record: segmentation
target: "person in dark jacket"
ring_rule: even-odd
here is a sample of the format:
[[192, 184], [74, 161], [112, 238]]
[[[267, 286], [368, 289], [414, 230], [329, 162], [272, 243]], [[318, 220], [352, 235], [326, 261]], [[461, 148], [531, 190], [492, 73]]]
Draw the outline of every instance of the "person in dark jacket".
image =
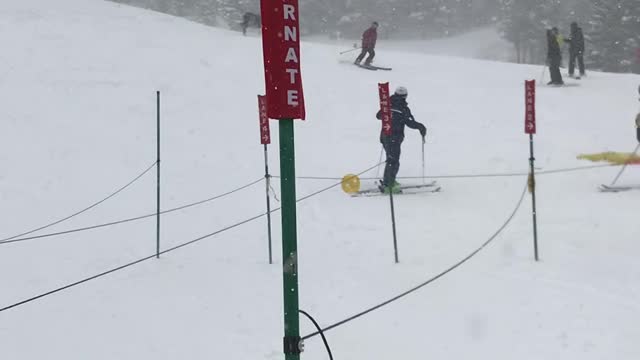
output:
[[243, 20], [241, 24], [243, 35], [247, 36], [246, 35], [248, 27], [260, 27], [261, 25], [261, 20], [259, 15], [250, 12], [246, 12], [243, 16]]
[[356, 65], [360, 65], [361, 61], [364, 59], [365, 55], [369, 54], [365, 61], [365, 65], [370, 65], [373, 60], [375, 56], [375, 48], [377, 40], [377, 33], [378, 23], [374, 21], [371, 26], [363, 33], [362, 40], [362, 49], [361, 53], [354, 62]]
[[[404, 139], [404, 132], [405, 126], [419, 130], [424, 142], [427, 131], [426, 127], [422, 124], [416, 121], [413, 116], [406, 100], [408, 95], [407, 89], [401, 86], [397, 88], [392, 96], [390, 97], [392, 117], [391, 122], [391, 135], [386, 135], [381, 130], [380, 141], [385, 149], [386, 157], [386, 164], [383, 178], [380, 189], [385, 193], [392, 192], [396, 193], [400, 191], [400, 185], [396, 182], [396, 178], [400, 165], [401, 145]], [[382, 112], [378, 111], [376, 118], [382, 119]]]
[[[638, 113], [636, 117], [635, 124], [636, 122], [636, 134], [638, 142], [640, 143], [640, 113]], [[638, 90], [639, 96], [640, 94], [640, 87], [639, 85]]]
[[636, 117], [636, 134], [638, 142], [640, 143], [640, 113], [638, 113]]
[[551, 81], [547, 84], [552, 85], [563, 85], [564, 83], [560, 71], [560, 67], [562, 59], [559, 41], [559, 33], [558, 29], [554, 27], [553, 29], [547, 31], [547, 41], [548, 47], [547, 60], [549, 67], [551, 77]]
[[577, 60], [580, 73], [580, 76], [585, 76], [584, 54], [585, 48], [584, 36], [582, 30], [575, 21], [571, 25], [571, 34], [569, 38], [564, 40], [570, 44], [569, 53], [570, 58], [569, 63], [569, 74], [572, 78], [574, 76], [575, 66]]

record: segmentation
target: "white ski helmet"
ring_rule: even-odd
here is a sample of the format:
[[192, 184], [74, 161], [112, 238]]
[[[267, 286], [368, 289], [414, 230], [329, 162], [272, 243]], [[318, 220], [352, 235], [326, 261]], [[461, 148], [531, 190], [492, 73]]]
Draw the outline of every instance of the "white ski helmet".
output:
[[408, 94], [408, 91], [406, 87], [402, 86], [396, 87], [395, 94], [401, 96], [405, 96], [405, 98]]

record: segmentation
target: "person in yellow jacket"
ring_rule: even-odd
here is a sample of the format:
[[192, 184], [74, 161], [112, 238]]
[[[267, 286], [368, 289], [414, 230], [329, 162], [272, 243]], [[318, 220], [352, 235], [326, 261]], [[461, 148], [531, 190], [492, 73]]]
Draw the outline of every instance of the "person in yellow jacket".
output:
[[548, 47], [547, 52], [547, 64], [548, 64], [551, 77], [551, 81], [547, 85], [564, 85], [564, 83], [560, 71], [560, 67], [562, 60], [559, 38], [560, 38], [558, 29], [555, 26], [554, 28], [547, 30], [547, 43]]

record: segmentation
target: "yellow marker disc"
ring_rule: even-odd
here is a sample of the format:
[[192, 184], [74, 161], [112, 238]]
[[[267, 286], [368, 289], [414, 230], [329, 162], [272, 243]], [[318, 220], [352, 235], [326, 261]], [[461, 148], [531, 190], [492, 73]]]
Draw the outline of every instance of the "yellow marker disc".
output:
[[343, 177], [341, 184], [343, 191], [349, 194], [352, 194], [357, 192], [360, 191], [360, 187], [361, 185], [359, 177], [357, 175], [349, 174]]

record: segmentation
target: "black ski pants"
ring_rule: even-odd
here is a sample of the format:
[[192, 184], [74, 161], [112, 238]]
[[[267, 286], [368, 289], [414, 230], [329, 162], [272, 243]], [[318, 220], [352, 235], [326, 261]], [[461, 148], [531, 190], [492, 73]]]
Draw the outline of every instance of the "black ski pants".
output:
[[551, 83], [554, 84], [562, 84], [563, 82], [562, 76], [560, 71], [560, 67], [561, 59], [557, 58], [552, 58], [549, 62], [549, 67], [551, 79]]
[[581, 52], [571, 52], [570, 54], [569, 67], [569, 73], [572, 77], [573, 76], [575, 71], [576, 61], [577, 61], [580, 73], [581, 76], [585, 75], [585, 69], [583, 53]]
[[360, 63], [367, 53], [369, 54], [366, 60], [365, 59], [365, 64], [367, 65], [371, 64], [372, 61], [375, 56], [375, 52], [374, 48], [362, 48], [361, 54], [358, 57], [355, 62], [358, 64]]
[[391, 186], [395, 182], [398, 171], [399, 171], [400, 163], [399, 161], [401, 153], [401, 146], [403, 139], [396, 138], [392, 137], [386, 137], [382, 139], [382, 143], [386, 154], [386, 163], [383, 180], [383, 184], [386, 186]]

